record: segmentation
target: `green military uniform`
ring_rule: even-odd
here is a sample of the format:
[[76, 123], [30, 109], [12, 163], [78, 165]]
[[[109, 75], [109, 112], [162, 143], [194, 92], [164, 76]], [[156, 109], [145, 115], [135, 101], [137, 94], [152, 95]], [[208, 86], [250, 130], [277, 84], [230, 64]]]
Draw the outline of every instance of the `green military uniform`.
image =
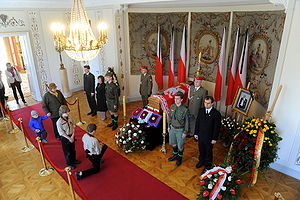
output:
[[107, 105], [108, 110], [111, 112], [116, 113], [118, 110], [119, 98], [118, 93], [118, 89], [115, 83], [111, 82], [112, 83], [107, 83], [105, 87], [105, 94]]
[[151, 96], [152, 92], [153, 83], [152, 80], [152, 76], [150, 74], [146, 73], [147, 74], [141, 74], [140, 83], [140, 87], [139, 91], [142, 98], [143, 104], [143, 106], [146, 106], [148, 103], [148, 98]]
[[193, 84], [190, 88], [189, 93], [189, 101], [188, 106], [190, 113], [190, 125], [191, 135], [194, 135], [196, 119], [197, 118], [199, 109], [204, 107], [204, 100], [207, 95], [208, 95], [208, 91], [201, 86], [200, 86], [196, 88]]
[[188, 108], [184, 105], [177, 106], [174, 102], [171, 106], [169, 114], [169, 142], [173, 147], [173, 156], [168, 160], [171, 161], [177, 160], [176, 164], [178, 167], [181, 163], [184, 149], [184, 146], [185, 138], [182, 138], [182, 135], [187, 133], [189, 129], [189, 117], [188, 119], [189, 112]]

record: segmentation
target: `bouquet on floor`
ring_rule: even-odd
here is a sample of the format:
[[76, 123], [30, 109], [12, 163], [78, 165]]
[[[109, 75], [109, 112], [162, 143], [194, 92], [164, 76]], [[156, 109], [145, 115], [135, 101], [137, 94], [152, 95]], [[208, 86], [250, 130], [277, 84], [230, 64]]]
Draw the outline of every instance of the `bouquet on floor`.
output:
[[[245, 121], [243, 125], [239, 128], [239, 133], [235, 137], [228, 154], [228, 158], [235, 166], [238, 169], [243, 173], [258, 171], [264, 171], [268, 169], [270, 164], [274, 162], [277, 158], [278, 144], [282, 139], [275, 130], [276, 125], [273, 123], [263, 119], [257, 118], [253, 118]], [[259, 165], [256, 164], [259, 163]]]
[[146, 137], [145, 133], [142, 129], [142, 127], [141, 125], [134, 122], [129, 122], [131, 123], [124, 124], [122, 128], [120, 128], [119, 132], [115, 135], [116, 141], [117, 146], [121, 149], [126, 153], [129, 153], [134, 151], [143, 150], [146, 148], [146, 143], [145, 141]]
[[233, 167], [227, 164], [223, 164], [219, 166], [217, 166], [205, 172], [200, 176], [200, 180], [199, 184], [201, 188], [200, 189], [200, 194], [198, 194], [197, 200], [212, 200], [217, 199], [232, 200], [237, 199], [240, 195], [240, 190], [242, 182], [237, 174], [232, 168]]
[[220, 131], [219, 135], [219, 139], [224, 143], [222, 144], [226, 147], [229, 147], [231, 144], [235, 135], [238, 133], [238, 124], [235, 119], [230, 118], [232, 117], [228, 117], [223, 119], [222, 118]]

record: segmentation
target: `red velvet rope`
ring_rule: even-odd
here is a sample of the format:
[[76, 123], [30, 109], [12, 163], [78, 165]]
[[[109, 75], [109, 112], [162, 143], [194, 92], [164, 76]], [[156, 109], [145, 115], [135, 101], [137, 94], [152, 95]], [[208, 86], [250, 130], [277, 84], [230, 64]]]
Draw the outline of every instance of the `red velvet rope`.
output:
[[70, 103], [67, 101], [66, 101], [68, 105], [72, 105], [71, 106], [76, 104], [78, 100], [77, 98], [74, 102], [75, 103]]
[[44, 153], [45, 156], [49, 162], [57, 171], [61, 172], [65, 172], [65, 170], [63, 169], [58, 168], [52, 161], [46, 151], [41, 141], [40, 144], [41, 148]]
[[6, 110], [0, 101], [2, 112], [3, 110], [3, 114], [6, 115], [8, 114]]
[[82, 195], [83, 200], [88, 200], [88, 198], [80, 186], [77, 181], [74, 177], [75, 176], [70, 175], [72, 176], [70, 176], [73, 182], [74, 184], [75, 182], [75, 184], [81, 193]]

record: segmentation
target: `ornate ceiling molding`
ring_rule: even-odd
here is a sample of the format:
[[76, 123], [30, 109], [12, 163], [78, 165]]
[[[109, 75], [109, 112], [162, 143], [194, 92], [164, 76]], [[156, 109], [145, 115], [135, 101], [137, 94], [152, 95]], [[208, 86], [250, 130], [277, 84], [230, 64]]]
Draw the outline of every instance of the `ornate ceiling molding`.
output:
[[16, 19], [13, 17], [9, 18], [8, 16], [4, 14], [0, 14], [0, 27], [4, 27], [5, 28], [10, 27], [25, 26], [25, 24], [23, 20], [21, 19]]

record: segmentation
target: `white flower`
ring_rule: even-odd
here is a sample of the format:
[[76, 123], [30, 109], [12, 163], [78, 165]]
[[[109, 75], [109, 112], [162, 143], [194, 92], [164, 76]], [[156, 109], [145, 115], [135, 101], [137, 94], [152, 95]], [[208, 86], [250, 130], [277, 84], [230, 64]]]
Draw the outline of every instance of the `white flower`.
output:
[[128, 124], [127, 122], [126, 126], [130, 126], [129, 122]]
[[224, 192], [226, 189], [226, 187], [224, 186], [221, 188]]
[[131, 140], [133, 138], [129, 137], [128, 140]]
[[136, 137], [137, 135], [137, 133], [134, 133], [133, 136]]
[[141, 125], [137, 125], [138, 129], [140, 126]]
[[138, 133], [142, 133], [141, 129], [140, 131], [139, 129]]
[[122, 142], [122, 139], [118, 140], [121, 142]]
[[133, 129], [135, 127], [133, 123], [131, 126]]
[[141, 143], [142, 144], [145, 142], [142, 140]]
[[208, 189], [212, 189], [213, 187], [212, 183], [211, 185], [210, 183], [208, 186]]
[[128, 133], [131, 133], [133, 131], [129, 130]]
[[213, 176], [210, 174], [206, 176], [209, 178], [211, 178]]
[[230, 175], [228, 178], [228, 181], [231, 181], [232, 179], [232, 177]]
[[[217, 182], [219, 180], [216, 178], [212, 180], [215, 182]], [[124, 143], [124, 142], [123, 141], [123, 143]]]
[[123, 141], [123, 144], [126, 144], [126, 141]]
[[118, 144], [118, 140], [116, 140], [116, 144]]
[[118, 136], [119, 135], [115, 134], [115, 137], [118, 138]]
[[125, 128], [122, 128], [122, 131], [125, 131]]

